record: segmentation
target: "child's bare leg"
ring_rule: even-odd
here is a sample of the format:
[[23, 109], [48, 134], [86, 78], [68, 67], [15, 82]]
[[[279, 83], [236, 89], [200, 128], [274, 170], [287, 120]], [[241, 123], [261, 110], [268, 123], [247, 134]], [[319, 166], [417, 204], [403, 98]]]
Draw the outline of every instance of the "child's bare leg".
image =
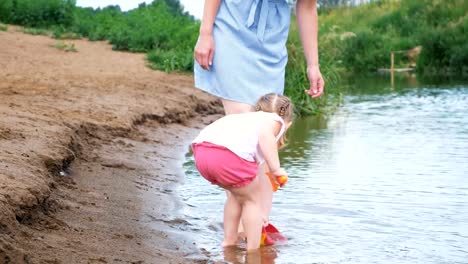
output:
[[[245, 233], [247, 238], [247, 250], [252, 250], [260, 248], [261, 233], [263, 220], [260, 204], [260, 184], [259, 179], [257, 176], [250, 184], [244, 187], [230, 189], [232, 196], [234, 196], [241, 205], [242, 216], [242, 220], [244, 228]], [[237, 233], [237, 226], [236, 231]]]
[[265, 221], [268, 221], [270, 213], [272, 206], [273, 192], [271, 184], [269, 179], [266, 173], [268, 169], [266, 163], [264, 163], [259, 166], [258, 175], [258, 176], [260, 183], [260, 204], [263, 215]]
[[[239, 222], [238, 227], [238, 231], [237, 229], [238, 234], [238, 238], [245, 240], [245, 236], [242, 223], [242, 218]], [[228, 200], [230, 198], [228, 197], [232, 195], [229, 190], [225, 190], [226, 196]], [[230, 210], [230, 208], [226, 207], [226, 203], [225, 206], [224, 210], [227, 211], [225, 210]]]
[[242, 210], [242, 215], [244, 230], [245, 234], [247, 238], [247, 250], [254, 250], [260, 248], [261, 237], [261, 233], [263, 222], [263, 218], [259, 212], [259, 205], [257, 201], [248, 200], [243, 203]]
[[[237, 102], [225, 99], [221, 99], [222, 104], [226, 115], [243, 113], [250, 112], [254, 111], [254, 110], [253, 106], [249, 105], [249, 104]], [[240, 221], [238, 228], [238, 232], [239, 234], [243, 233], [243, 227], [241, 222]], [[225, 192], [228, 198], [230, 194], [228, 190]]]
[[[265, 162], [259, 166], [257, 178], [259, 179], [260, 183], [260, 195], [259, 200], [260, 206], [262, 213], [262, 215], [264, 222], [268, 222], [270, 213], [272, 206], [273, 190], [270, 181], [266, 175], [268, 168]], [[238, 232], [241, 236], [241, 237], [245, 238], [245, 235], [242, 222], [242, 218], [239, 225]]]
[[227, 197], [226, 202], [224, 208], [224, 240], [222, 244], [223, 247], [229, 246], [237, 244], [238, 236], [238, 228], [240, 220], [241, 214], [241, 204], [237, 201], [236, 197], [227, 191]]

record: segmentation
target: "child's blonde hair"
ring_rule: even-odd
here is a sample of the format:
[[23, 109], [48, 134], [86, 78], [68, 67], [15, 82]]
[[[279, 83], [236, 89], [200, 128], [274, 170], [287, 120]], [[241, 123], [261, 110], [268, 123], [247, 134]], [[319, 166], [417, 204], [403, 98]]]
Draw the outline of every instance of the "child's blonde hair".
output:
[[[278, 114], [284, 121], [286, 126], [287, 125], [294, 120], [294, 106], [290, 98], [286, 97], [287, 96], [280, 95], [273, 93], [268, 93], [270, 94], [263, 95], [257, 102], [255, 107], [255, 111], [260, 111], [274, 113]], [[281, 148], [286, 145], [287, 139], [285, 135], [287, 133], [283, 133], [283, 134], [278, 141], [278, 147]]]

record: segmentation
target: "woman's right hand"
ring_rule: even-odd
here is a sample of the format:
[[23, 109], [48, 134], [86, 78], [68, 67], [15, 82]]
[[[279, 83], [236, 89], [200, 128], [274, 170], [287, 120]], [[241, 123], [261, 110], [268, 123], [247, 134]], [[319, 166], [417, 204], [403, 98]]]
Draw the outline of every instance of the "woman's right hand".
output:
[[312, 98], [316, 98], [321, 96], [323, 94], [324, 86], [324, 80], [318, 66], [308, 66], [307, 69], [307, 75], [309, 79], [310, 83], [310, 89], [305, 92], [310, 95]]
[[201, 33], [199, 37], [198, 41], [195, 47], [194, 54], [195, 59], [200, 66], [205, 70], [209, 70], [209, 68], [212, 64], [213, 63], [214, 51], [214, 41], [213, 34], [211, 33]]

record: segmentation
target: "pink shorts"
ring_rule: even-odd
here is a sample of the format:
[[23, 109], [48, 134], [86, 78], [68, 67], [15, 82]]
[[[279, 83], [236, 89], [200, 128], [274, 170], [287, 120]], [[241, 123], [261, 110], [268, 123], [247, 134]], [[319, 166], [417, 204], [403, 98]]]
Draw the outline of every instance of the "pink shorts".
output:
[[223, 187], [242, 187], [251, 183], [256, 177], [258, 170], [257, 163], [243, 159], [225, 147], [207, 142], [203, 142], [201, 143], [196, 143], [192, 144], [193, 152], [194, 152], [195, 164], [198, 170], [203, 177], [213, 184], [219, 185]]

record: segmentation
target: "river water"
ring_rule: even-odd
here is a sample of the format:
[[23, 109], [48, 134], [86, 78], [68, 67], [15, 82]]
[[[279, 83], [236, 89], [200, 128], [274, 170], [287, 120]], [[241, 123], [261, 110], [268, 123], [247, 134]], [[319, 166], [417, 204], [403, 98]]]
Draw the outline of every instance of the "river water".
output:
[[343, 104], [336, 113], [327, 118], [306, 118], [297, 120], [289, 132], [289, 146], [280, 153], [283, 164], [291, 177], [285, 188], [275, 193], [271, 221], [290, 239], [286, 244], [265, 248], [257, 255], [248, 260], [242, 249], [223, 252], [220, 246], [222, 239], [222, 213], [225, 196], [223, 191], [203, 180], [194, 167], [192, 157], [188, 155], [184, 168], [187, 176], [180, 188], [180, 193], [185, 204], [182, 211], [192, 226], [193, 236], [199, 248], [214, 261], [232, 263], [468, 263], [468, 85], [430, 85], [419, 82], [414, 78], [399, 78], [392, 88], [387, 77], [370, 77], [350, 82]]

